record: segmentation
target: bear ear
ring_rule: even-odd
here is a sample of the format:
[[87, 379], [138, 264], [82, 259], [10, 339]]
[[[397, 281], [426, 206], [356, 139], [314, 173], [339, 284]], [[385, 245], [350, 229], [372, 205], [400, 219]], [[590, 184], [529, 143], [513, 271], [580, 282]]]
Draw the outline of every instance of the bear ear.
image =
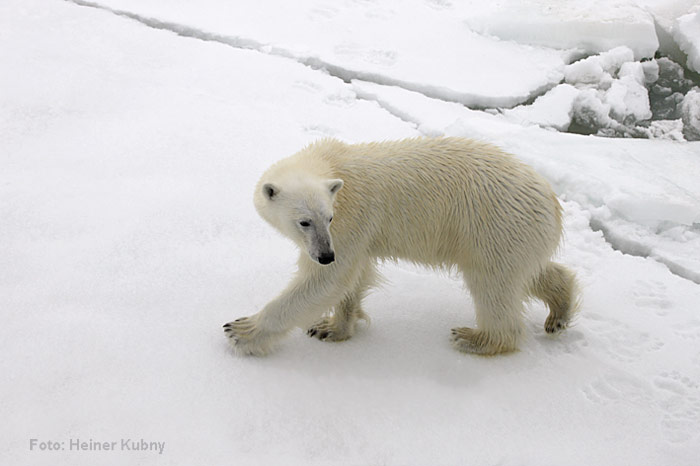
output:
[[269, 200], [273, 200], [278, 195], [280, 191], [278, 187], [271, 183], [267, 183], [262, 186], [262, 191], [265, 197]]
[[331, 194], [331, 195], [335, 195], [343, 186], [344, 184], [343, 180], [339, 179], [334, 179], [332, 180], [328, 180], [327, 182], [327, 186]]

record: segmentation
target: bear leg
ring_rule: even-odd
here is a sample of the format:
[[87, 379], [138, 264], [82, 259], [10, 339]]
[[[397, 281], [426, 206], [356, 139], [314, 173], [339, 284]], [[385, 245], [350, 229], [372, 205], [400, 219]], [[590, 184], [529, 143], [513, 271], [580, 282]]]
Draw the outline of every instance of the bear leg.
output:
[[492, 355], [511, 351], [515, 349], [512, 345], [504, 345], [498, 339], [494, 339], [492, 335], [482, 330], [465, 327], [451, 329], [451, 343], [460, 352], [484, 355]]
[[308, 329], [307, 335], [311, 337], [315, 337], [323, 341], [343, 341], [352, 337], [355, 331], [356, 324], [359, 319], [367, 320], [367, 316], [362, 310], [358, 299], [355, 292], [343, 299], [339, 305], [335, 306], [332, 316], [325, 317]]
[[471, 328], [465, 327], [452, 329], [451, 341], [454, 347], [462, 352], [486, 355], [491, 355], [516, 350], [523, 331], [523, 310], [522, 297], [518, 293], [522, 288], [501, 278], [483, 276], [477, 279], [469, 278], [467, 282], [474, 301], [478, 328]]
[[562, 265], [550, 261], [536, 279], [530, 289], [530, 294], [542, 300], [548, 307], [550, 312], [545, 322], [545, 332], [550, 333], [556, 333], [566, 328], [577, 311], [579, 306], [578, 287], [574, 273]]
[[368, 321], [369, 317], [363, 311], [361, 305], [364, 297], [377, 280], [376, 266], [373, 264], [368, 264], [365, 268], [359, 281], [355, 289], [346, 295], [338, 305], [334, 306], [334, 310], [333, 314], [322, 319], [308, 329], [307, 334], [310, 337], [315, 337], [322, 341], [343, 341], [349, 339], [354, 335], [357, 321], [362, 320]]
[[262, 356], [271, 352], [278, 340], [283, 337], [285, 332], [263, 332], [258, 324], [259, 316], [254, 314], [253, 316], [239, 318], [224, 325], [224, 331], [232, 347], [241, 354], [247, 355]]
[[347, 261], [339, 261], [327, 266], [322, 266], [314, 262], [305, 253], [300, 256], [299, 270], [287, 288], [276, 298], [271, 301], [259, 312], [251, 316], [237, 319], [224, 325], [224, 330], [230, 344], [237, 353], [248, 355], [264, 355], [270, 353], [281, 339], [294, 327], [305, 328], [318, 319], [329, 309], [344, 299], [348, 290], [362, 282], [361, 277], [367, 274], [368, 268], [355, 265], [359, 262]]

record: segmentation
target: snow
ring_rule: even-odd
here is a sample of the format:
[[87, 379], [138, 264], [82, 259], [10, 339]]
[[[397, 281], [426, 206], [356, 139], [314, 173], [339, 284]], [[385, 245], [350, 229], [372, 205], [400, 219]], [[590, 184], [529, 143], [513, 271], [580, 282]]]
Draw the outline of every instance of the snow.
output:
[[700, 89], [689, 91], [684, 98], [680, 106], [683, 124], [683, 129], [686, 139], [696, 141], [700, 140]]
[[531, 105], [521, 106], [511, 109], [507, 109], [502, 112], [508, 119], [517, 123], [525, 125], [537, 125], [546, 128], [553, 128], [560, 131], [567, 131], [571, 122], [574, 103], [581, 93], [577, 88], [569, 84], [560, 84], [545, 94], [537, 98]]
[[644, 83], [648, 85], [657, 82], [660, 76], [660, 68], [657, 60], [653, 60], [649, 61], [641, 62], [642, 71], [644, 75]]
[[[100, 0], [96, 3], [74, 0], [78, 3], [94, 4], [113, 9], [145, 22], [158, 22], [160, 26], [202, 37], [217, 36], [221, 39], [274, 54], [291, 57], [315, 67], [322, 67], [346, 80], [363, 79], [412, 89], [434, 97], [480, 107], [513, 106], [523, 102], [559, 81], [562, 70], [569, 57], [569, 52], [503, 41], [472, 32], [450, 9], [444, 9], [432, 2], [392, 0], [377, 3], [370, 1], [354, 1], [340, 3], [305, 0], [291, 3], [213, 0], [164, 2], [160, 0]], [[491, 64], [489, 68], [475, 72], [486, 58]], [[508, 72], [511, 66], [518, 66], [518, 76]], [[423, 32], [429, 31], [429, 39]]]
[[[605, 71], [602, 66], [602, 61], [599, 56], [593, 56], [579, 61], [570, 65], [565, 68], [564, 78], [567, 83], [589, 84], [594, 85], [600, 84], [604, 81], [611, 81], [610, 73]], [[624, 50], [632, 51], [624, 47]], [[633, 59], [630, 55], [629, 60]]]
[[[680, 119], [675, 120], [660, 120], [652, 121], [647, 129], [648, 133], [648, 137], [655, 139], [667, 139], [677, 141], [683, 141], [687, 138], [683, 135], [684, 129], [684, 122]], [[691, 140], [692, 135], [688, 134], [688, 140]]]
[[634, 122], [651, 119], [652, 113], [650, 109], [648, 95], [645, 87], [641, 84], [632, 76], [624, 76], [612, 83], [610, 88], [605, 95], [605, 101], [611, 106], [611, 115], [618, 121], [625, 122], [630, 120]]
[[679, 46], [688, 56], [687, 63], [688, 68], [696, 72], [700, 72], [700, 13], [691, 13], [677, 18], [674, 30], [674, 36]]
[[[664, 58], [640, 63], [637, 53], [651, 42], [625, 35], [625, 60], [603, 61], [613, 45], [592, 55], [610, 80], [563, 82], [568, 52], [478, 35], [464, 27], [463, 5], [449, 2], [267, 2], [254, 9], [247, 2], [110, 0], [109, 6], [137, 13], [137, 21], [105, 10], [57, 0], [7, 0], [0, 4], [0, 62], [8, 72], [0, 73], [0, 307], [1, 392], [0, 463], [16, 465], [161, 464], [309, 464], [696, 465], [700, 439], [700, 255], [700, 142], [607, 138], [559, 133], [586, 95], [597, 119], [611, 118], [607, 93], [617, 81], [628, 92], [618, 98], [636, 119], [640, 99], [627, 97], [635, 83], [659, 85], [659, 93], [673, 99], [672, 118], [652, 121], [648, 129], [677, 135], [695, 123], [698, 93]], [[475, 324], [473, 308], [458, 277], [400, 263], [381, 266], [388, 283], [368, 296], [365, 307], [373, 321], [348, 342], [328, 345], [295, 331], [270, 358], [237, 358], [228, 347], [220, 325], [258, 310], [280, 290], [294, 270], [297, 251], [255, 215], [251, 190], [265, 167], [318, 138], [332, 136], [351, 142], [442, 134], [474, 137], [498, 144], [533, 166], [551, 182], [565, 209], [565, 239], [558, 259], [575, 269], [584, 287], [584, 305], [576, 325], [554, 339], [544, 333], [545, 307], [533, 301], [527, 314], [528, 338], [515, 354], [486, 358], [455, 353], [448, 341], [450, 327]], [[463, 107], [458, 97], [466, 95], [516, 108], [489, 113]], [[76, 451], [69, 448], [72, 439], [117, 442], [117, 451]], [[120, 451], [121, 438], [165, 443], [164, 451]], [[64, 451], [30, 450], [30, 439], [59, 442]], [[597, 32], [606, 30], [599, 17], [592, 8], [586, 19]], [[356, 37], [358, 49], [338, 49], [347, 37]], [[474, 13], [486, 17], [492, 6], [475, 4]], [[514, 9], [502, 18], [514, 22], [525, 9]], [[457, 50], [471, 56], [463, 61], [447, 58]], [[581, 40], [581, 30], [570, 27], [572, 43]], [[688, 12], [682, 9], [665, 14], [674, 19]], [[520, 36], [530, 21], [521, 16]], [[649, 11], [666, 11], [658, 1]], [[190, 25], [173, 34], [173, 24]]]
[[693, 82], [685, 77], [685, 72], [678, 64], [665, 57], [654, 60], [658, 67], [658, 78], [652, 85], [649, 93], [651, 101], [652, 112], [657, 119], [668, 120], [677, 120], [682, 118], [681, 105], [686, 95], [691, 91], [694, 86]]
[[620, 46], [606, 52], [583, 59], [567, 66], [564, 73], [566, 82], [586, 90], [577, 95], [570, 91], [570, 95], [573, 99], [573, 114], [578, 123], [591, 128], [620, 128], [619, 124], [632, 125], [640, 121], [651, 119], [652, 115], [647, 91], [645, 84], [654, 77], [654, 68], [634, 60], [634, 52], [628, 47]]
[[[693, 81], [687, 78], [681, 66], [665, 57], [643, 61], [635, 61], [633, 51], [624, 45], [603, 53], [590, 56], [567, 65], [564, 70], [564, 84], [559, 85], [540, 96], [532, 103], [501, 111], [505, 117], [521, 124], [535, 124], [546, 128], [605, 136], [643, 137], [676, 140], [696, 140], [692, 118], [687, 115], [695, 108], [690, 91], [694, 85]], [[682, 107], [686, 97], [689, 103]]]
[[589, 54], [603, 52], [621, 46], [632, 48], [636, 59], [653, 56], [659, 45], [656, 34], [653, 16], [645, 9], [631, 2], [611, 2], [604, 0], [564, 0], [557, 2], [538, 0], [507, 0], [503, 2], [491, 3], [487, 11], [473, 11], [475, 2], [467, 2], [463, 7], [464, 13], [469, 16], [466, 23], [475, 30], [507, 40], [511, 40], [521, 43], [565, 49], [580, 49]]
[[572, 112], [575, 116], [576, 122], [583, 127], [588, 128], [599, 128], [618, 127], [619, 124], [610, 117], [611, 105], [600, 98], [600, 93], [593, 89], [586, 89], [576, 96], [573, 106]]

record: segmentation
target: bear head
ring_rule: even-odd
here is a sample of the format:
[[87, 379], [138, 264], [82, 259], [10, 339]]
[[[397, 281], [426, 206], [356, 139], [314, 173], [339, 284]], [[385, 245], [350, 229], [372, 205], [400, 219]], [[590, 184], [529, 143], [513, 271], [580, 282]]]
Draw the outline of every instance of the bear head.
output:
[[343, 181], [339, 179], [326, 179], [303, 173], [286, 173], [282, 176], [272, 179], [264, 177], [258, 184], [254, 198], [255, 207], [262, 218], [308, 253], [311, 259], [322, 265], [329, 265], [336, 259], [330, 229], [330, 225], [333, 219], [333, 207], [336, 195], [343, 185]]

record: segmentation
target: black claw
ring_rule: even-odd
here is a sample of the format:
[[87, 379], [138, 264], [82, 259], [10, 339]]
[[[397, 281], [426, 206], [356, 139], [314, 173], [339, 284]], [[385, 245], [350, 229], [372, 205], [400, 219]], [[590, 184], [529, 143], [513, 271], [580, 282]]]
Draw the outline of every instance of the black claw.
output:
[[311, 337], [315, 336], [317, 332], [317, 330], [312, 328], [307, 331], [307, 335]]
[[224, 328], [228, 328], [231, 327], [231, 323], [227, 323], [223, 325]]
[[244, 320], [245, 318], [246, 317], [242, 317], [237, 319], [233, 322], [239, 322]]
[[321, 340], [325, 339], [329, 336], [329, 332], [322, 332], [319, 336], [319, 337]]

